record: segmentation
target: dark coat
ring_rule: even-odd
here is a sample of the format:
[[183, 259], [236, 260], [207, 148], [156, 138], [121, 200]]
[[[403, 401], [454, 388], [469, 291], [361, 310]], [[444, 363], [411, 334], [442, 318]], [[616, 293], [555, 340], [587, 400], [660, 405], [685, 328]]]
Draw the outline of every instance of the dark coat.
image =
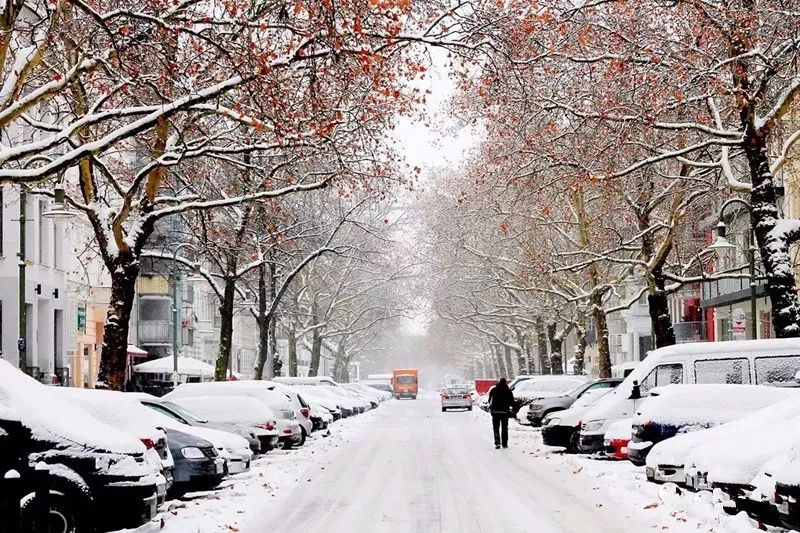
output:
[[515, 400], [512, 392], [507, 384], [497, 384], [489, 393], [489, 405], [491, 413], [503, 413], [508, 414], [514, 404]]

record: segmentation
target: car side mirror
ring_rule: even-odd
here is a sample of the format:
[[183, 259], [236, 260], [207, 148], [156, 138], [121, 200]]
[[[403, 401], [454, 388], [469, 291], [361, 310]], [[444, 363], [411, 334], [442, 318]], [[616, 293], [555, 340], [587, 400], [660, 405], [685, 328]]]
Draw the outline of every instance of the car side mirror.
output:
[[631, 393], [629, 397], [629, 399], [630, 399], [634, 400], [641, 399], [642, 395], [641, 394], [641, 389], [638, 381], [634, 381], [632, 387]]

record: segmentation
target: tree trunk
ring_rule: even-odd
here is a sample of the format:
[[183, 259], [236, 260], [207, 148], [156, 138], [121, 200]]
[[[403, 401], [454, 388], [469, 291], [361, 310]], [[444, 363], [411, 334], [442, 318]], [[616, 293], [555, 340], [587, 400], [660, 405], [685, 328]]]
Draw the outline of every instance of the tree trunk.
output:
[[527, 369], [527, 362], [525, 356], [525, 352], [521, 349], [516, 348], [514, 351], [516, 355], [518, 372], [520, 374], [526, 373]]
[[511, 353], [511, 349], [508, 345], [503, 345], [503, 350], [504, 362], [508, 373], [507, 378], [512, 379], [515, 374], [512, 359]]
[[648, 293], [648, 307], [655, 344], [655, 348], [659, 348], [676, 344], [676, 339], [668, 304], [668, 300], [665, 288], [665, 281], [659, 267], [658, 272], [653, 272], [655, 285], [654, 292]]
[[765, 136], [748, 126], [745, 136], [744, 149], [749, 165], [752, 185], [751, 200], [751, 225], [754, 231], [767, 279], [766, 288], [771, 302], [773, 327], [778, 338], [800, 337], [800, 303], [795, 282], [795, 272], [789, 248], [790, 242], [785, 235], [773, 233], [778, 221], [778, 214], [773, 177], [770, 168]]
[[598, 368], [598, 373], [600, 378], [611, 378], [611, 368], [608, 327], [606, 313], [602, 306], [602, 296], [598, 293], [594, 293], [592, 297], [592, 314], [595, 321], [597, 334], [598, 358], [597, 364]]
[[547, 325], [547, 332], [550, 348], [549, 358], [551, 373], [554, 374], [564, 374], [563, 352], [563, 340], [557, 332], [557, 323], [551, 323]]
[[266, 283], [266, 266], [263, 262], [259, 267], [258, 271], [259, 275], [258, 282], [258, 312], [256, 320], [259, 331], [259, 338], [258, 353], [255, 368], [254, 377], [257, 381], [263, 379], [263, 374], [266, 363], [270, 358], [270, 336], [268, 310], [268, 299]]
[[527, 374], [536, 374], [536, 362], [533, 356], [531, 348], [531, 341], [530, 336], [526, 335], [524, 344], [527, 362]]
[[315, 377], [318, 375], [321, 359], [321, 354], [323, 338], [318, 328], [315, 328], [312, 333], [311, 358], [308, 377]]
[[[268, 322], [268, 344], [269, 348], [268, 352], [271, 365], [268, 369], [268, 375], [269, 379], [275, 376], [280, 376], [283, 362], [277, 351], [277, 329], [278, 313], [274, 312], [267, 318]], [[270, 261], [269, 264], [270, 293], [269, 298], [270, 302], [274, 302], [277, 296], [277, 270], [274, 261]]]
[[232, 347], [234, 305], [235, 289], [236, 282], [235, 278], [228, 277], [224, 279], [223, 296], [219, 309], [220, 310], [221, 322], [218, 353], [215, 366], [215, 381], [224, 381], [228, 379], [228, 372]]
[[297, 348], [297, 341], [295, 323], [292, 321], [288, 330], [287, 336], [288, 352], [288, 372], [290, 377], [296, 377], [298, 373]]
[[551, 372], [548, 356], [547, 335], [544, 324], [542, 319], [537, 317], [536, 321], [537, 343], [537, 350], [540, 372], [542, 374], [550, 374]]
[[120, 391], [124, 390], [127, 370], [129, 325], [133, 303], [135, 298], [136, 282], [139, 272], [139, 261], [131, 254], [120, 255], [113, 264], [109, 266], [112, 281], [111, 294], [103, 335], [103, 342], [99, 374], [99, 381], [104, 383], [110, 389]]
[[502, 351], [501, 353], [500, 347], [496, 345], [492, 345], [492, 350], [494, 357], [496, 361], [499, 372], [499, 377], [503, 377], [508, 378], [507, 368], [504, 361]]
[[575, 362], [573, 368], [573, 372], [576, 374], [583, 374], [585, 371], [585, 354], [587, 346], [587, 341], [585, 327], [579, 325], [576, 332], [578, 340], [575, 349]]

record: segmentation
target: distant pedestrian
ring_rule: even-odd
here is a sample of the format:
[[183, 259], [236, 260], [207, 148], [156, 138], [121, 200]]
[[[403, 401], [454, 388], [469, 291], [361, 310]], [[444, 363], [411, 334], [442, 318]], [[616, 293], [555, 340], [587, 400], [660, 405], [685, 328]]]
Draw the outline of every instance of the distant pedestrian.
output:
[[508, 421], [510, 413], [515, 401], [513, 394], [509, 387], [505, 378], [501, 378], [496, 386], [494, 386], [490, 392], [488, 401], [492, 419], [495, 448], [499, 449], [502, 444], [503, 449], [508, 447]]

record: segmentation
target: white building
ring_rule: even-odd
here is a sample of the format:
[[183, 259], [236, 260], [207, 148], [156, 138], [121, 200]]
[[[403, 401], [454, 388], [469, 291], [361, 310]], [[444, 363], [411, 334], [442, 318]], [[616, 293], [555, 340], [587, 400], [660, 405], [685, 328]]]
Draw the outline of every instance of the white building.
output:
[[[61, 381], [56, 375], [68, 378], [70, 362], [66, 357], [65, 342], [65, 311], [67, 294], [65, 280], [65, 238], [63, 222], [44, 216], [51, 207], [51, 202], [45, 198], [27, 194], [23, 210], [21, 205], [19, 187], [5, 186], [0, 189], [0, 277], [0, 345], [3, 357], [17, 365], [21, 347], [25, 350], [28, 371], [43, 381]], [[20, 219], [24, 212], [25, 223], [25, 273], [24, 302], [26, 325], [24, 336], [20, 339], [19, 331], [21, 302], [19, 282], [20, 276]]]

